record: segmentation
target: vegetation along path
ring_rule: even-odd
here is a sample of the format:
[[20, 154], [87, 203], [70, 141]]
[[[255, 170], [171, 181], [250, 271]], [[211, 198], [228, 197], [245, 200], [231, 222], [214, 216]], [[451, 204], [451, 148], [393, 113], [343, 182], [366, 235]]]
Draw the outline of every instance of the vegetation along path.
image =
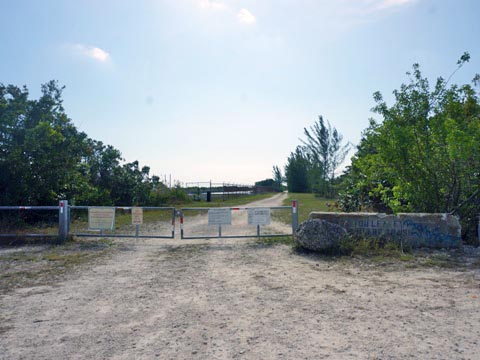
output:
[[[277, 242], [259, 242], [254, 239], [189, 240], [150, 240], [139, 241], [115, 240], [120, 245], [109, 255], [71, 269], [59, 280], [51, 279], [35, 286], [22, 287], [3, 292], [0, 303], [0, 359], [92, 358], [97, 359], [196, 359], [319, 359], [323, 358], [382, 359], [425, 358], [434, 359], [476, 359], [480, 350], [480, 274], [478, 260], [460, 268], [444, 268], [417, 266], [413, 263], [378, 263], [326, 258], [293, 250], [291, 246]], [[271, 200], [252, 205], [279, 205], [285, 195], [279, 195]]]

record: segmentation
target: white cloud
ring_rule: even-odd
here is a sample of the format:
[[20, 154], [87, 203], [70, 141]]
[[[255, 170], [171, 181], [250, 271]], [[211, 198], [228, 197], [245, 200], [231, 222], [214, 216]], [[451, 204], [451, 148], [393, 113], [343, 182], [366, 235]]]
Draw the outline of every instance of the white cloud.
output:
[[201, 8], [207, 9], [218, 10], [224, 10], [228, 7], [223, 2], [214, 0], [199, 0], [198, 2], [198, 6]]
[[245, 24], [252, 24], [256, 22], [256, 18], [255, 17], [251, 12], [246, 9], [243, 8], [238, 12], [237, 17], [238, 21]]
[[381, 7], [386, 8], [398, 6], [407, 5], [415, 2], [417, 0], [383, 0], [380, 5]]
[[382, 0], [378, 1], [373, 2], [373, 8], [375, 8], [379, 10], [393, 8], [411, 4], [415, 2], [417, 0]]
[[97, 61], [103, 62], [107, 62], [111, 59], [110, 54], [106, 51], [98, 47], [91, 46], [82, 44], [75, 44], [71, 47], [79, 54], [88, 57]]

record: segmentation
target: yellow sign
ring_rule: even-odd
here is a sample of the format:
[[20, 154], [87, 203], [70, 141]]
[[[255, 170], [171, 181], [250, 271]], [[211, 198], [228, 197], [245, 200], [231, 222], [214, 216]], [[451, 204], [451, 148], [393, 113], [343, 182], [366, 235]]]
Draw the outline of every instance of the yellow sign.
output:
[[88, 221], [90, 230], [113, 230], [115, 219], [115, 207], [88, 207]]
[[133, 207], [131, 208], [132, 220], [132, 225], [142, 225], [143, 223], [143, 209], [138, 207]]

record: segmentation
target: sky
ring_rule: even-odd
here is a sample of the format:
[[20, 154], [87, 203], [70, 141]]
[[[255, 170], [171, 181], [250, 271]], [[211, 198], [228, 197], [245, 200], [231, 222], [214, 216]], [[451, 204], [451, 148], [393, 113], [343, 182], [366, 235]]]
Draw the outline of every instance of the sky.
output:
[[423, 72], [433, 83], [438, 76], [448, 77], [456, 68], [456, 62], [466, 50], [472, 58], [452, 79], [452, 83], [467, 84], [480, 70], [480, 1], [476, 0], [177, 0], [97, 0], [19, 1], [0, 0], [0, 83], [28, 87], [32, 98], [39, 98], [41, 84], [53, 79], [66, 87], [63, 93], [65, 111], [79, 130], [86, 132], [88, 136], [118, 148], [127, 162], [138, 160], [141, 166], [149, 165], [153, 174], [182, 182], [207, 181], [249, 184], [272, 176], [272, 165], [278, 165], [282, 170], [288, 157], [303, 137], [303, 129], [312, 126], [321, 114], [353, 145], [357, 145], [370, 117], [382, 120], [370, 111], [374, 104], [372, 94], [379, 90], [390, 105], [393, 101], [392, 91], [408, 80], [405, 74], [414, 63], [419, 63]]

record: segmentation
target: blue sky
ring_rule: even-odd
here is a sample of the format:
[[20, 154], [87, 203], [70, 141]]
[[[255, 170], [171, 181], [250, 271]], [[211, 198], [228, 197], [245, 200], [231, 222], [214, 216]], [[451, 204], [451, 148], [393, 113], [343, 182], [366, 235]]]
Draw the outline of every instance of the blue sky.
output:
[[6, 84], [27, 85], [33, 98], [39, 96], [41, 84], [55, 78], [64, 86], [64, 107], [77, 127], [93, 138], [117, 147], [127, 161], [139, 160], [141, 165], [149, 165], [154, 174], [171, 176], [181, 181], [203, 181], [251, 183], [271, 176], [273, 164], [283, 167], [289, 154], [300, 142], [304, 128], [314, 124], [319, 114], [328, 119], [352, 144], [357, 144], [372, 114], [372, 93], [378, 90], [391, 102], [391, 92], [406, 80], [405, 72], [417, 61], [432, 82], [439, 76], [447, 77], [464, 51], [471, 53], [471, 60], [452, 80], [457, 83], [468, 83], [480, 69], [480, 2], [475, 0], [308, 0], [216, 1], [212, 0], [64, 1], [16, 1], [0, 0], [0, 82]]

